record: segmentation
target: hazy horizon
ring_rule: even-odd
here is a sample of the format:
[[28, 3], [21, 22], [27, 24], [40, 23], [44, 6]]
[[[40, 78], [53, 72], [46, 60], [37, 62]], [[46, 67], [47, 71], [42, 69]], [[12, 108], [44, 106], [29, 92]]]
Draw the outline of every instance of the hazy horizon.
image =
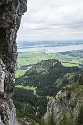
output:
[[51, 42], [83, 42], [83, 39], [66, 39], [68, 40], [64, 39], [58, 40], [60, 39], [56, 40], [57, 39], [53, 40], [17, 40], [17, 42], [48, 42], [46, 41]]

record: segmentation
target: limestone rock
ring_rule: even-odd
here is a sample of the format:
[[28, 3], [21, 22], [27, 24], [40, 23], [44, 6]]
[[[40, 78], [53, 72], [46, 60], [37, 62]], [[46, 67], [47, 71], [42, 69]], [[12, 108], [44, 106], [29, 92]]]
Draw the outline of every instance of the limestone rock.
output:
[[0, 0], [0, 125], [18, 125], [16, 118], [16, 111], [12, 100], [11, 99], [12, 96], [14, 91], [15, 78], [15, 72], [17, 56], [17, 47], [16, 42], [17, 32], [19, 28], [21, 20], [21, 18], [23, 14], [27, 9], [27, 0]]
[[77, 125], [75, 124], [76, 120], [76, 119], [79, 113], [79, 110], [82, 105], [83, 108], [83, 85], [78, 85], [72, 86], [73, 85], [63, 88], [63, 90], [58, 93], [55, 98], [51, 98], [49, 102], [48, 101], [47, 111], [44, 117], [44, 119], [45, 125], [65, 125], [63, 124], [68, 125]]

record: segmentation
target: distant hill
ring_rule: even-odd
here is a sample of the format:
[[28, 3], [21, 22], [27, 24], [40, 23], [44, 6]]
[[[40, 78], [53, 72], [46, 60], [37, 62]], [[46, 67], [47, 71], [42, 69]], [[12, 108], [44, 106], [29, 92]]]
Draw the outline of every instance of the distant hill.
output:
[[68, 45], [66, 46], [71, 45], [76, 45], [83, 44], [83, 40], [78, 40], [72, 41], [74, 40], [66, 41], [62, 40], [64, 41], [17, 41], [18, 47], [18, 48], [22, 47], [20, 48], [26, 47], [24, 48], [28, 47], [41, 46], [51, 46], [49, 47], [56, 46], [63, 46]]
[[24, 75], [16, 79], [16, 85], [31, 86], [37, 87], [36, 90], [36, 94], [40, 96], [55, 96], [60, 89], [65, 86], [69, 84], [73, 84], [77, 82], [79, 75], [82, 71], [79, 67], [73, 66], [75, 67], [66, 67], [61, 64], [58, 60], [54, 59], [50, 59], [48, 60], [44, 60], [43, 62], [43, 60], [35, 65], [30, 69], [26, 71]]

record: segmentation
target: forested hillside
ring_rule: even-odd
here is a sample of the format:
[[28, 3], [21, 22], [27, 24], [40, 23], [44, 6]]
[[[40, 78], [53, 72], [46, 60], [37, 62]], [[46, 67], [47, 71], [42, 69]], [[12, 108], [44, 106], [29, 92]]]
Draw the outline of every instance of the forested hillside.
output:
[[54, 59], [49, 59], [51, 60], [45, 60], [38, 63], [29, 70], [26, 71], [24, 75], [16, 79], [16, 85], [20, 84], [18, 85], [29, 86], [27, 85], [37, 87], [36, 90], [37, 95], [42, 96], [55, 96], [58, 91], [63, 87], [69, 84], [76, 83], [76, 82], [78, 79], [79, 75], [78, 74], [83, 71], [79, 68], [75, 66], [73, 67], [66, 67], [62, 65], [59, 61]]
[[33, 125], [41, 125], [42, 123], [42, 117], [46, 112], [47, 108], [47, 104], [49, 100], [50, 97], [55, 97], [58, 91], [62, 89], [64, 87], [68, 85], [74, 85], [78, 84], [79, 80], [79, 74], [82, 74], [82, 69], [79, 68], [75, 66], [76, 67], [66, 67], [61, 64], [58, 60], [54, 59], [51, 59], [47, 60], [43, 60], [35, 65], [30, 69], [26, 71], [24, 75], [16, 79], [16, 84], [15, 93], [13, 99], [14, 97], [14, 102], [16, 106], [17, 110], [17, 116], [19, 119], [17, 120], [21, 121], [21, 118], [25, 117], [28, 118], [27, 120], [32, 122]]

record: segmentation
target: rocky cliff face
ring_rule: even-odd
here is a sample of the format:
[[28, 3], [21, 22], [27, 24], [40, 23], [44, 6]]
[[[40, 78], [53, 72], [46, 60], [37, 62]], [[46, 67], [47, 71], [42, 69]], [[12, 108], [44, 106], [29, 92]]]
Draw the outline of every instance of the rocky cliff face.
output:
[[[83, 119], [82, 121], [83, 117], [83, 85], [77, 85], [75, 86], [70, 86], [63, 88], [63, 90], [58, 93], [55, 98], [50, 99], [50, 100], [47, 107], [47, 111], [44, 117], [44, 124], [47, 125], [82, 125], [83, 123]], [[81, 111], [81, 113], [79, 112]], [[80, 109], [81, 107], [81, 110]]]
[[14, 91], [15, 75], [15, 70], [17, 55], [16, 37], [16, 35], [20, 25], [21, 18], [23, 14], [27, 9], [27, 0], [0, 0], [0, 125], [16, 125], [18, 124], [16, 120], [16, 113], [14, 105], [12, 100], [11, 99], [12, 96]]

